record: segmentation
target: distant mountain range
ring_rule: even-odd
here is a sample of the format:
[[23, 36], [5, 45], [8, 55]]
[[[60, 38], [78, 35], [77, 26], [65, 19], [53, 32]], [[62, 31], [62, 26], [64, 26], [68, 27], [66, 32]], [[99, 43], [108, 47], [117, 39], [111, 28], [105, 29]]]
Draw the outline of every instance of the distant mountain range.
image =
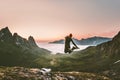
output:
[[[104, 37], [100, 37], [94, 36], [96, 37], [92, 37], [84, 39], [79, 40], [74, 38], [73, 39], [74, 42], [79, 45], [96, 45], [109, 41], [113, 39], [111, 38]], [[51, 42], [48, 43], [51, 43], [60, 44], [64, 44], [64, 40], [62, 39], [60, 40], [55, 41]]]
[[[9, 30], [8, 27], [7, 27], [0, 30], [0, 66], [17, 66], [37, 68], [41, 68], [45, 67], [50, 68], [54, 71], [71, 72], [69, 71], [86, 72], [95, 73], [109, 77], [111, 79], [105, 79], [108, 80], [120, 80], [120, 76], [119, 78], [120, 72], [120, 31], [111, 41], [111, 39], [108, 41], [95, 46], [91, 46], [83, 50], [79, 51], [75, 51], [70, 54], [61, 54], [59, 53], [55, 55], [50, 54], [50, 51], [38, 47], [35, 42], [33, 37], [31, 36], [27, 39], [23, 38], [16, 33], [12, 34]], [[92, 38], [87, 39], [89, 40], [94, 41], [94, 39], [99, 39], [100, 41], [100, 38], [96, 37]], [[87, 73], [88, 76], [91, 74]], [[6, 71], [10, 70], [8, 69], [8, 67]], [[82, 76], [82, 77], [86, 77], [87, 76]], [[86, 40], [86, 39], [82, 39], [82, 40]], [[11, 74], [12, 72], [8, 73]], [[96, 78], [99, 79], [99, 78], [100, 77]], [[7, 74], [6, 72], [5, 74]], [[19, 78], [18, 76], [17, 78]], [[100, 80], [102, 80], [101, 78]]]
[[112, 40], [105, 42], [96, 46], [91, 46], [81, 51], [75, 51], [72, 53], [68, 55], [66, 54], [67, 55], [56, 54], [58, 55], [54, 58], [55, 60], [54, 66], [56, 66], [58, 67], [54, 67], [57, 69], [55, 70], [68, 71], [75, 71], [92, 72], [99, 73], [103, 75], [105, 75], [109, 77], [110, 77], [111, 80], [118, 80], [120, 79], [119, 74], [120, 76], [120, 31]]

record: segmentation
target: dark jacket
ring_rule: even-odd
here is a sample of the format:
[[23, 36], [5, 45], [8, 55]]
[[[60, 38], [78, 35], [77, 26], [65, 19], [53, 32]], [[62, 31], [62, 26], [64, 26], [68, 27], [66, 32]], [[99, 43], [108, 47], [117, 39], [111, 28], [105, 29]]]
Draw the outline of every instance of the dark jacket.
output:
[[65, 47], [64, 51], [65, 53], [70, 52], [68, 53], [72, 52], [70, 48], [70, 43], [71, 41], [74, 45], [75, 46], [77, 47], [75, 43], [73, 41], [71, 37], [67, 36], [66, 38], [65, 36]]

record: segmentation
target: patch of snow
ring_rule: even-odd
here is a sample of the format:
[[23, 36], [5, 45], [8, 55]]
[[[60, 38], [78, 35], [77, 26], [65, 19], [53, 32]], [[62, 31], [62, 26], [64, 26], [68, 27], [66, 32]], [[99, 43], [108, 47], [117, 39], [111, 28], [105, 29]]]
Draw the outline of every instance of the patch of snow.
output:
[[118, 61], [114, 62], [114, 64], [119, 63], [120, 61], [119, 59]]
[[4, 34], [3, 32], [1, 35], [1, 38]]
[[20, 43], [18, 42], [16, 42], [16, 45], [20, 45]]
[[51, 69], [47, 68], [37, 69], [39, 68], [32, 68], [29, 70], [33, 73], [42, 73], [44, 75], [49, 74], [51, 71]]
[[43, 68], [39, 71], [44, 75], [49, 74], [51, 71], [51, 69], [47, 68]]

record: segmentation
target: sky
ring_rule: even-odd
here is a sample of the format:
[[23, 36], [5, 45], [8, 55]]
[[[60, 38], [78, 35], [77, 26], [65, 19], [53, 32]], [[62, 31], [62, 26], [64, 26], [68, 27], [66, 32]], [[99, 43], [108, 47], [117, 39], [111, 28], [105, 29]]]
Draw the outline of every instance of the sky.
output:
[[95, 36], [112, 37], [118, 33], [119, 30], [120, 32], [120, 0], [0, 0], [0, 29], [4, 28], [4, 27], [8, 26], [12, 33], [16, 32], [20, 35], [25, 38], [29, 37], [30, 35], [34, 37], [36, 41], [52, 41], [60, 39], [64, 39], [64, 37], [70, 33], [72, 33], [74, 38], [81, 39], [81, 38], [85, 38]]

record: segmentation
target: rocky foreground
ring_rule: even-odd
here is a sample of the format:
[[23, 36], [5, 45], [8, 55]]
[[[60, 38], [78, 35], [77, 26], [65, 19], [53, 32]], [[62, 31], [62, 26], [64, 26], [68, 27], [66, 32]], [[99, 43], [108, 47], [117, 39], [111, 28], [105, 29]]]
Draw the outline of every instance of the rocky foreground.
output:
[[43, 74], [39, 71], [41, 70], [37, 68], [32, 68], [16, 67], [0, 67], [0, 80], [112, 80], [107, 77], [100, 75], [91, 73], [79, 72], [51, 72], [47, 74]]

